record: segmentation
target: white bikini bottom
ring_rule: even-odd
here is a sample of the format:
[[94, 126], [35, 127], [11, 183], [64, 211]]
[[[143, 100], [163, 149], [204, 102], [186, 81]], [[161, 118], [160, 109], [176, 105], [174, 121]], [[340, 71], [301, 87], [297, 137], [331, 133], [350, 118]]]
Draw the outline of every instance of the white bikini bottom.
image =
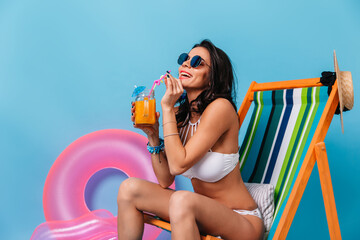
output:
[[[257, 208], [255, 209], [250, 211], [248, 210], [239, 210], [233, 209], [233, 211], [241, 215], [250, 215], [255, 216], [261, 219], [262, 221], [263, 219], [262, 215], [259, 209]], [[221, 236], [218, 236], [216, 237], [221, 239]]]
[[250, 211], [248, 210], [238, 210], [234, 209], [232, 210], [241, 215], [250, 215], [255, 216], [261, 219], [263, 219], [262, 215], [259, 209], [257, 208], [255, 209]]

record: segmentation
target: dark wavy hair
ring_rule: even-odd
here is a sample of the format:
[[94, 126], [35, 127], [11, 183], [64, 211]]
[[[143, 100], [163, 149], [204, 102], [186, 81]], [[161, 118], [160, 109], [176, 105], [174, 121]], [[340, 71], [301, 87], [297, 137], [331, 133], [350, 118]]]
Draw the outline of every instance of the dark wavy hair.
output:
[[233, 70], [231, 62], [229, 58], [225, 52], [218, 48], [209, 40], [203, 40], [202, 42], [193, 46], [193, 48], [200, 47], [207, 49], [210, 55], [211, 62], [210, 79], [210, 86], [202, 92], [201, 92], [197, 98], [193, 100], [189, 103], [186, 93], [181, 96], [178, 100], [179, 108], [176, 114], [176, 118], [179, 128], [184, 126], [188, 123], [189, 119], [187, 116], [190, 112], [194, 112], [202, 114], [206, 107], [213, 101], [218, 98], [224, 98], [228, 100], [233, 106], [236, 112], [237, 110], [236, 104], [233, 99], [236, 99], [235, 83]]

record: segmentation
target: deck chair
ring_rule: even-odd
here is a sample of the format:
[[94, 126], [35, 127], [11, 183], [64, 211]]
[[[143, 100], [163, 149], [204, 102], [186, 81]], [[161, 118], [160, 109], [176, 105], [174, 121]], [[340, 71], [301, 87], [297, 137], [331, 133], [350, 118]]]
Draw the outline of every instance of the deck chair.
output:
[[[306, 79], [266, 83], [260, 83], [252, 82], [238, 113], [241, 126], [249, 109], [253, 104], [253, 111], [240, 151], [240, 169], [244, 182], [263, 183], [270, 183], [275, 187], [274, 196], [275, 209], [271, 228], [267, 235], [267, 239], [286, 239], [287, 235], [306, 186], [316, 161], [317, 162], [329, 230], [331, 239], [341, 239], [340, 229], [336, 209], [324, 139], [339, 102], [337, 83], [333, 85], [330, 95], [327, 94], [328, 87], [322, 85], [319, 78]], [[162, 228], [171, 231], [170, 224], [150, 215], [144, 214], [145, 222]], [[205, 240], [220, 239], [208, 235], [201, 238]]]

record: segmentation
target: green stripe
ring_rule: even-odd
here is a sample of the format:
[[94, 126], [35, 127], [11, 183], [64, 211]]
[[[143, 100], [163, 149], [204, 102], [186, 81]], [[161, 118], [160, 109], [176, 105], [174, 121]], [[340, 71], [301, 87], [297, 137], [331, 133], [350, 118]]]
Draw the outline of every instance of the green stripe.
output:
[[[254, 109], [252, 114], [251, 119], [247, 128], [246, 134], [240, 149], [240, 155], [239, 159], [241, 164], [241, 160], [245, 153], [244, 151], [247, 149], [251, 149], [246, 147], [250, 144], [250, 137], [254, 127], [255, 123], [256, 117], [261, 106], [260, 106], [258, 101], [257, 98], [257, 92], [254, 92]], [[241, 167], [244, 165], [243, 163], [240, 167]]]
[[[254, 120], [248, 129], [250, 133], [247, 137], [246, 146], [244, 149], [244, 151], [247, 149], [247, 151], [245, 152], [241, 152], [240, 163], [244, 157], [244, 159], [241, 166], [240, 167], [240, 171], [242, 171], [244, 166], [246, 162], [251, 148], [254, 140], [258, 125], [260, 121], [261, 116], [264, 105], [263, 98], [263, 92], [255, 92], [254, 95], [255, 104], [257, 105], [257, 110], [255, 115], [256, 115]], [[254, 111], [255, 113], [255, 108]], [[250, 137], [251, 135], [251, 139]], [[245, 157], [244, 155], [245, 153]]]

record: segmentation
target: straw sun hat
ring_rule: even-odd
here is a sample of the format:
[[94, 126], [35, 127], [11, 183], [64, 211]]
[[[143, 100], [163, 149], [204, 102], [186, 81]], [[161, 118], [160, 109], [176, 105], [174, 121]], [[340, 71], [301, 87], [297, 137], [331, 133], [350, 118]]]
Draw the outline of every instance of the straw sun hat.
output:
[[339, 68], [336, 56], [336, 53], [334, 49], [334, 64], [336, 75], [338, 88], [339, 100], [340, 115], [342, 131], [344, 134], [343, 117], [343, 111], [351, 110], [353, 108], [354, 102], [354, 93], [353, 89], [352, 76], [350, 71], [340, 71]]

